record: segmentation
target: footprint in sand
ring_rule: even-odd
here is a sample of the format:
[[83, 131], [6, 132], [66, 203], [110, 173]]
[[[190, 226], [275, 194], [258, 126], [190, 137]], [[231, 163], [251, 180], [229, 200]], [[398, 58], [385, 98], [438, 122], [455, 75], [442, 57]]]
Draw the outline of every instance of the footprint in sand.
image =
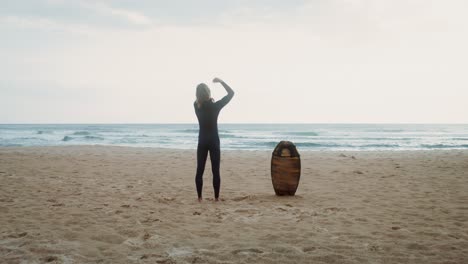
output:
[[149, 223], [156, 222], [160, 222], [161, 220], [157, 218], [153, 218], [149, 217], [141, 221], [141, 223]]
[[382, 249], [377, 245], [370, 245], [368, 248], [369, 251], [375, 251], [373, 252], [379, 251]]
[[346, 211], [346, 209], [344, 208], [331, 207], [329, 208], [325, 208], [324, 211], [327, 212], [335, 212]]
[[[145, 254], [141, 256], [140, 259], [144, 260], [142, 259], [157, 258], [163, 258], [163, 255], [157, 254]], [[164, 261], [158, 260], [157, 259], [156, 263], [165, 263]], [[169, 263], [171, 262], [166, 262]]]
[[244, 209], [237, 209], [233, 212], [244, 214], [248, 214], [253, 215], [259, 212], [257, 209], [250, 209], [246, 208]]
[[259, 249], [254, 248], [250, 248], [248, 249], [240, 249], [232, 251], [232, 253], [237, 255], [238, 254], [248, 255], [249, 254], [259, 254], [263, 253], [263, 251]]
[[160, 198], [159, 197], [158, 202], [167, 204], [168, 203], [176, 200], [176, 198], [168, 197], [162, 197], [164, 198]]
[[317, 250], [315, 249], [317, 248], [312, 246], [310, 247], [305, 247], [301, 250], [306, 253], [309, 252]]
[[[214, 198], [202, 198], [206, 201], [215, 202], [215, 200]], [[219, 201], [216, 201], [217, 202], [221, 201], [222, 202], [226, 201], [225, 200], [224, 198], [219, 198]]]
[[147, 240], [152, 236], [148, 233], [145, 233], [143, 236], [143, 240]]
[[427, 250], [429, 249], [425, 246], [420, 244], [414, 243], [410, 243], [407, 247], [408, 249], [413, 250]]
[[53, 262], [58, 261], [58, 258], [55, 256], [48, 256], [43, 259], [45, 263], [46, 262]]
[[245, 200], [251, 197], [248, 195], [244, 196], [242, 196], [233, 198], [232, 200], [237, 202]]
[[227, 213], [219, 210], [216, 210], [215, 213], [215, 215], [218, 220], [222, 220], [226, 217]]
[[128, 246], [135, 247], [140, 247], [146, 242], [143, 239], [139, 238], [129, 238], [122, 242], [122, 243]]
[[171, 248], [167, 253], [169, 257], [185, 257], [191, 255], [193, 253], [192, 249], [188, 248]]
[[24, 237], [29, 233], [25, 232], [21, 232], [23, 233], [13, 234], [12, 234], [7, 237], [12, 238], [19, 238]]
[[125, 238], [117, 234], [109, 233], [105, 234], [99, 234], [91, 237], [91, 239], [97, 241], [112, 244], [120, 244], [125, 241]]

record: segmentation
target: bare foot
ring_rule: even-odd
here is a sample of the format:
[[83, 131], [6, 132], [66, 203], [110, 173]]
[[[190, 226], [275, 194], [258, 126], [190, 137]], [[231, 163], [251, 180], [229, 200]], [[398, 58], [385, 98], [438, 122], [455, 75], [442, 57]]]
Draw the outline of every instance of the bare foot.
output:
[[215, 202], [218, 202], [219, 200], [219, 198], [215, 198]]
[[198, 202], [202, 202], [202, 198], [198, 198]]

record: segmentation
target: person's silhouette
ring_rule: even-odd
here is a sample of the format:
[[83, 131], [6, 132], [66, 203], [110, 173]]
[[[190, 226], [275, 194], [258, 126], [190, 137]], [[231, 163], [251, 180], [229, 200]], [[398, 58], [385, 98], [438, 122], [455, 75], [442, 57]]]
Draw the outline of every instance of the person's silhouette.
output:
[[214, 194], [215, 196], [215, 201], [219, 201], [220, 183], [220, 141], [218, 131], [218, 126], [217, 122], [220, 111], [226, 104], [228, 104], [234, 95], [234, 92], [225, 82], [218, 78], [214, 78], [213, 83], [220, 83], [226, 90], [228, 94], [220, 100], [216, 102], [211, 98], [211, 93], [209, 87], [204, 83], [198, 84], [196, 91], [196, 100], [194, 103], [194, 107], [199, 125], [199, 131], [197, 153], [197, 168], [195, 180], [198, 197], [198, 201], [202, 202], [203, 175], [208, 153], [209, 151], [212, 166]]

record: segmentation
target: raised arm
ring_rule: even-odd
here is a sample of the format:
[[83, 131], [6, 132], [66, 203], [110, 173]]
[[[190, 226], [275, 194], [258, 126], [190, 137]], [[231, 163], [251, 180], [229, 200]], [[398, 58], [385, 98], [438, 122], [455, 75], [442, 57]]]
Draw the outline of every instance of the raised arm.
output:
[[213, 81], [215, 83], [219, 83], [224, 87], [228, 94], [229, 95], [227, 95], [217, 102], [216, 102], [221, 108], [225, 106], [231, 100], [235, 93], [234, 92], [232, 88], [219, 78], [214, 78]]
[[218, 78], [214, 78], [213, 81], [215, 83], [219, 83], [224, 87], [228, 94], [229, 95], [231, 95], [231, 98], [234, 94], [234, 92], [230, 86], [225, 83], [225, 82]]

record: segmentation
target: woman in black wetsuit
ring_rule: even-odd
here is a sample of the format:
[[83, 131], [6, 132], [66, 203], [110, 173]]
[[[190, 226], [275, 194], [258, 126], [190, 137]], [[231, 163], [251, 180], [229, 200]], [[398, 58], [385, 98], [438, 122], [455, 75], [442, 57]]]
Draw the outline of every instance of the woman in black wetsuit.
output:
[[197, 86], [196, 93], [196, 100], [194, 103], [195, 112], [199, 123], [199, 132], [197, 154], [197, 168], [195, 180], [197, 189], [198, 199], [201, 203], [202, 199], [203, 175], [208, 153], [209, 151], [212, 166], [214, 194], [215, 196], [215, 201], [218, 201], [220, 188], [220, 141], [218, 133], [217, 121], [220, 110], [231, 100], [234, 95], [234, 91], [224, 82], [218, 78], [214, 78], [213, 83], [220, 83], [226, 90], [228, 94], [220, 100], [216, 102], [211, 98], [210, 90], [206, 84], [202, 83]]

